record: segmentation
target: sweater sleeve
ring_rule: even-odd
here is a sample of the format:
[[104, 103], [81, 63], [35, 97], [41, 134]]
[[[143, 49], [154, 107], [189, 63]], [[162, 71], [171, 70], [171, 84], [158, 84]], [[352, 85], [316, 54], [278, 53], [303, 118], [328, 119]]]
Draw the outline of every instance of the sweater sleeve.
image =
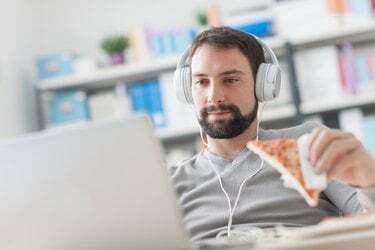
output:
[[337, 182], [331, 181], [327, 188], [324, 192], [333, 204], [339, 209], [342, 214], [349, 214], [361, 212], [364, 212], [371, 209], [375, 209], [375, 187], [367, 188], [356, 188]]
[[370, 187], [372, 188], [358, 188], [357, 191], [357, 197], [360, 203], [363, 206], [364, 210], [375, 209], [375, 187]]
[[[335, 181], [331, 181], [328, 185], [327, 189], [324, 192], [329, 200], [339, 209], [341, 214], [345, 215], [346, 214], [351, 214], [365, 211], [367, 208], [366, 199], [364, 198], [368, 196], [362, 195], [361, 191], [355, 188]], [[375, 198], [374, 192], [372, 193], [374, 198]]]

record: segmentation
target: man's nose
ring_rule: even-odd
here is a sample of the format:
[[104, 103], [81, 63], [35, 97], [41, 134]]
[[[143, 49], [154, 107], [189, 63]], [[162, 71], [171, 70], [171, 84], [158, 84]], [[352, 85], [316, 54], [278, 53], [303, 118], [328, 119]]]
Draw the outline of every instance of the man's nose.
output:
[[216, 104], [219, 103], [223, 103], [224, 101], [224, 92], [222, 88], [218, 85], [214, 83], [212, 83], [208, 91], [208, 103]]

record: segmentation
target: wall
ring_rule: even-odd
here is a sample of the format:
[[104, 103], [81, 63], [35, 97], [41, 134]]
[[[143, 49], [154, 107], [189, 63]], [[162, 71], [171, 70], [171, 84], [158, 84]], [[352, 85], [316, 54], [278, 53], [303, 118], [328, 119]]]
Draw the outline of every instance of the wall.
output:
[[67, 51], [79, 53], [92, 53], [96, 51], [100, 45], [100, 40], [106, 35], [118, 32], [124, 33], [142, 25], [150, 27], [171, 27], [183, 25], [190, 25], [194, 24], [193, 12], [197, 7], [202, 6], [202, 0], [185, 1], [165, 0], [138, 0], [136, 1], [124, 0], [33, 0], [33, 8], [35, 20], [35, 34], [37, 43], [35, 45], [33, 53], [35, 55], [47, 52], [61, 51], [65, 52]]
[[31, 72], [32, 22], [32, 6], [29, 0], [14, 0], [10, 1], [2, 1], [0, 12], [0, 27], [2, 38], [0, 44], [0, 138], [12, 136], [24, 133], [35, 129], [36, 123], [35, 108], [31, 85], [32, 72]]

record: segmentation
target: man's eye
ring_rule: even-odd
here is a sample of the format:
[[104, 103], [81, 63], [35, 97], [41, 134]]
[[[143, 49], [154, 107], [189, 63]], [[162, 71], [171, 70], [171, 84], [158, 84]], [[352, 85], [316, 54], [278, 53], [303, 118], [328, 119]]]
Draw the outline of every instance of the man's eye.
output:
[[224, 79], [224, 82], [229, 84], [238, 83], [239, 81], [239, 79], [235, 78], [228, 78]]
[[208, 80], [206, 79], [198, 79], [200, 80], [196, 80], [195, 83], [195, 84], [200, 85], [204, 85], [208, 84]]

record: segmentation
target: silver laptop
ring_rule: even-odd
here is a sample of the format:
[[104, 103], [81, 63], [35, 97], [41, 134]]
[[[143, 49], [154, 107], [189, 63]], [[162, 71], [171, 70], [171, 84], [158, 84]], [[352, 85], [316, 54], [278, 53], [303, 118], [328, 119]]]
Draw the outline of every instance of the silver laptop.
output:
[[189, 249], [189, 243], [181, 222], [173, 190], [170, 183], [167, 168], [164, 162], [160, 144], [153, 134], [153, 130], [145, 118], [134, 118], [126, 120], [95, 124], [76, 129], [56, 132], [40, 133], [0, 142], [0, 249], [51, 249], [80, 249]]

